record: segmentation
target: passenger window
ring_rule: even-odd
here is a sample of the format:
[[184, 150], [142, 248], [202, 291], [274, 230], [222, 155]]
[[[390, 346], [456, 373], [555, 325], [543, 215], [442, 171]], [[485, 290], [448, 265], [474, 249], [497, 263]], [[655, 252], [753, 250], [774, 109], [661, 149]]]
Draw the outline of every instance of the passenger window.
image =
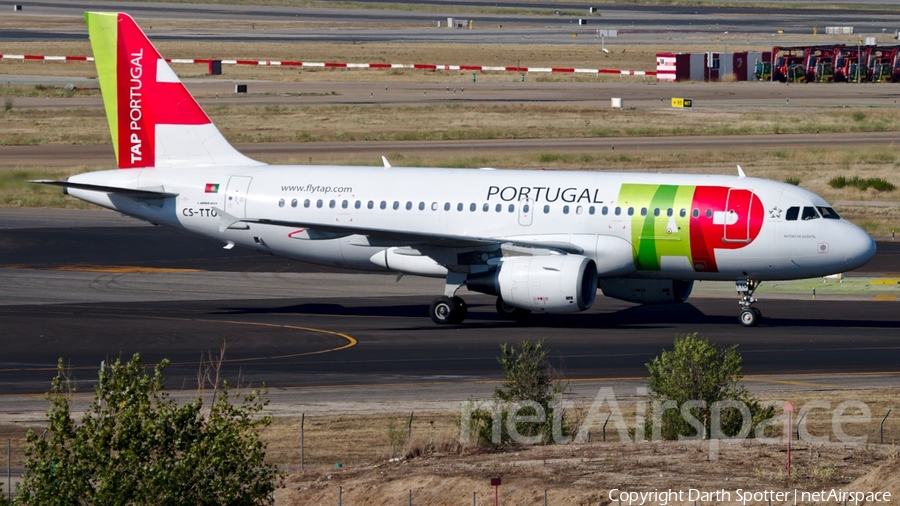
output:
[[331, 200], [329, 203], [329, 208], [335, 208], [336, 204], [336, 202], [335, 200]]
[[660, 210], [659, 208], [655, 208], [654, 211], [654, 216], [657, 217], [660, 215]]
[[488, 212], [490, 208], [490, 206], [488, 203], [484, 203], [482, 207], [483, 212]]
[[594, 206], [590, 206], [589, 209], [589, 213], [590, 215], [594, 215], [595, 213], [595, 208]]
[[667, 217], [672, 217], [674, 213], [674, 212], [672, 208], [668, 208], [666, 213]]
[[802, 216], [802, 220], [806, 221], [820, 218], [814, 207], [807, 206], [803, 208]]
[[706, 216], [706, 218], [712, 218], [713, 212], [712, 214], [712, 210], [708, 209], [707, 209], [705, 214]]
[[304, 208], [309, 208], [311, 204], [311, 201], [309, 199], [305, 199], [304, 202]]
[[420, 202], [418, 208], [421, 212], [422, 211], [425, 209], [425, 205], [424, 202]]
[[357, 200], [354, 205], [355, 209], [360, 209], [362, 204], [361, 201]]
[[457, 207], [457, 211], [462, 212], [463, 210], [463, 203], [458, 203]]
[[629, 207], [627, 211], [627, 213], [629, 216], [633, 216], [634, 214], [634, 209], [633, 207]]
[[387, 206], [387, 205], [386, 201], [381, 201], [380, 204], [380, 209], [385, 210]]
[[400, 206], [400, 203], [397, 201], [396, 200], [393, 204], [393, 210], [398, 210]]
[[679, 213], [679, 216], [682, 218], [686, 217], [687, 212], [686, 209], [682, 208]]
[[437, 202], [433, 202], [431, 207], [432, 211], [438, 211], [439, 207], [439, 205]]
[[285, 198], [284, 200], [283, 198], [279, 200], [278, 205], [280, 207], [284, 207], [285, 203]]
[[601, 212], [602, 215], [608, 215], [608, 208], [607, 206], [603, 206]]
[[297, 199], [293, 199], [291, 203], [291, 207], [294, 208], [296, 208], [298, 205], [298, 201]]
[[471, 203], [470, 206], [470, 212], [475, 212], [477, 208], [477, 205], [475, 203]]
[[575, 211], [575, 212], [577, 215], [581, 215], [583, 212], [583, 207], [581, 206], [576, 206]]
[[563, 206], [563, 214], [569, 214], [569, 207], [570, 206], [567, 205]]
[[699, 209], [697, 209], [695, 208], [692, 213], [692, 215], [694, 218], [698, 218], [699, 216]]
[[349, 204], [350, 203], [346, 200], [345, 199], [342, 203], [342, 207], [343, 209], [347, 209]]
[[640, 212], [641, 216], [646, 216], [647, 214], [647, 208], [642, 208]]
[[496, 204], [495, 209], [496, 212], [498, 213], [502, 212], [502, 204]]
[[545, 205], [543, 209], [544, 214], [549, 214], [550, 210], [550, 206], [549, 205]]
[[615, 213], [614, 214], [618, 216], [619, 215], [621, 214], [621, 209], [620, 207], [616, 207], [615, 209]]
[[409, 201], [408, 201], [405, 206], [406, 210], [411, 210], [413, 206], [413, 203]]
[[373, 209], [374, 207], [374, 201], [369, 200], [367, 204], [367, 209]]
[[817, 207], [817, 209], [823, 218], [828, 219], [841, 219], [834, 209], [829, 207]]
[[444, 206], [444, 211], [450, 211], [451, 207], [451, 204], [448, 202], [446, 202]]
[[514, 213], [515, 211], [515, 206], [514, 204], [510, 204], [508, 207], [508, 212], [510, 213]]
[[318, 201], [317, 199], [316, 207], [318, 208], [322, 208], [323, 206], [323, 200], [319, 199]]

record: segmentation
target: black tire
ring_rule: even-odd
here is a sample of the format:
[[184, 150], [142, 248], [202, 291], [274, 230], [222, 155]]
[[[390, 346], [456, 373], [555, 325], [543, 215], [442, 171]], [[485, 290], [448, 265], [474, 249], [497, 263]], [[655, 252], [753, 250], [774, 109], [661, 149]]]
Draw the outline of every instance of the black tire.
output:
[[739, 316], [739, 320], [742, 326], [747, 327], [754, 327], [758, 325], [760, 321], [761, 317], [761, 312], [754, 308], [746, 308], [741, 311]]
[[454, 302], [456, 307], [455, 312], [452, 323], [458, 324], [463, 322], [466, 318], [468, 313], [468, 307], [466, 302], [461, 297], [455, 296], [450, 299]]
[[495, 305], [497, 313], [503, 318], [508, 320], [517, 321], [525, 319], [531, 312], [530, 310], [524, 309], [510, 305], [504, 302], [502, 298], [498, 297]]
[[751, 310], [755, 313], [757, 317], [756, 322], [753, 326], [758, 326], [762, 319], [762, 314], [760, 310], [752, 306]]
[[444, 296], [436, 299], [432, 302], [429, 311], [429, 315], [433, 322], [439, 325], [445, 325], [455, 323], [455, 319], [458, 315], [457, 306], [453, 300], [449, 297]]

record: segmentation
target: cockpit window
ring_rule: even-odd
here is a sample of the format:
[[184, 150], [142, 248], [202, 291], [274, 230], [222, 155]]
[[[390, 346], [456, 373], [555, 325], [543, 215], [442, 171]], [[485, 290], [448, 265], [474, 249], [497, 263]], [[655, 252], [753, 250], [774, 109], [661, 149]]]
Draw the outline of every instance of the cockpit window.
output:
[[789, 208], [786, 213], [785, 219], [788, 221], [796, 221], [799, 215], [799, 210], [800, 208], [796, 206]]
[[841, 219], [837, 212], [833, 208], [827, 207], [817, 207], [817, 209], [823, 218], [828, 219]]
[[815, 208], [810, 206], [807, 206], [803, 208], [801, 219], [805, 221], [810, 220], [821, 218]]

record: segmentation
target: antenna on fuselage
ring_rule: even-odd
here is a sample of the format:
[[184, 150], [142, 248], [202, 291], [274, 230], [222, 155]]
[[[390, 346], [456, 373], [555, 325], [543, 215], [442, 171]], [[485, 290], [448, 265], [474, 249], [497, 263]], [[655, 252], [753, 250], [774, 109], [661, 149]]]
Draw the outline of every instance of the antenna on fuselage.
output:
[[746, 176], [740, 165], [737, 165], [737, 169], [739, 177], [739, 178], [743, 178], [746, 177]]
[[391, 168], [392, 166], [387, 159], [386, 156], [383, 156], [381, 157], [383, 162], [384, 168]]

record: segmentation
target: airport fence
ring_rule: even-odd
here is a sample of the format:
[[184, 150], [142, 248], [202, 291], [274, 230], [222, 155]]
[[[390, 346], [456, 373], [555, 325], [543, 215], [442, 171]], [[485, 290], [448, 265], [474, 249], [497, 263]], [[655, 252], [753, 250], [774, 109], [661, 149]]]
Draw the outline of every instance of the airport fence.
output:
[[[402, 464], [423, 457], [461, 455], [473, 441], [461, 441], [461, 413], [384, 413], [364, 415], [302, 414], [298, 416], [280, 416], [275, 418], [272, 432], [263, 435], [268, 444], [267, 458], [287, 472], [340, 473], [348, 467], [354, 469], [360, 466]], [[795, 445], [812, 446], [837, 442], [854, 443], [860, 446], [882, 445], [900, 449], [900, 425], [896, 421], [896, 409], [879, 403], [874, 411], [859, 401], [836, 404], [821, 399], [799, 404], [790, 424], [791, 438]], [[14, 493], [15, 485], [24, 473], [26, 440], [23, 425], [14, 421], [0, 424], [0, 437], [7, 436], [1, 493], [6, 497]], [[619, 444], [635, 436], [631, 428], [623, 434], [610, 420], [612, 411], [597, 412], [590, 426], [583, 429], [579, 443], [591, 445]], [[585, 424], [588, 407], [580, 407], [568, 415], [578, 423]], [[770, 444], [782, 445], [785, 438], [782, 429]], [[634, 411], [623, 402], [619, 406], [627, 408], [622, 419], [634, 417]], [[783, 420], [773, 426], [783, 428]], [[724, 445], [720, 451], [729, 451]]]

